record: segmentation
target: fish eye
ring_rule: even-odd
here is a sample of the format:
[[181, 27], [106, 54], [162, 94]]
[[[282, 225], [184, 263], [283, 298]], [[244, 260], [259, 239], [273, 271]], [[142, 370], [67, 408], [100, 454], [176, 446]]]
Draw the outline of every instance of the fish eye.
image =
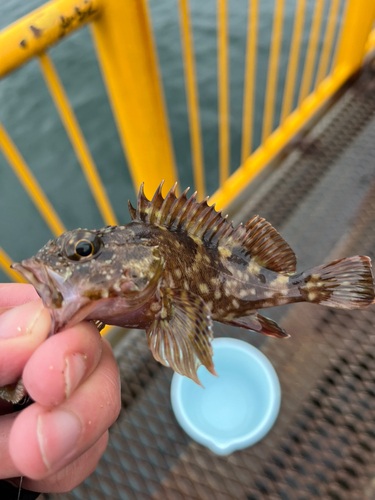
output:
[[67, 240], [65, 247], [65, 253], [68, 258], [72, 260], [79, 260], [95, 256], [100, 251], [101, 247], [101, 241], [99, 237], [95, 234], [89, 231], [78, 230], [75, 235]]

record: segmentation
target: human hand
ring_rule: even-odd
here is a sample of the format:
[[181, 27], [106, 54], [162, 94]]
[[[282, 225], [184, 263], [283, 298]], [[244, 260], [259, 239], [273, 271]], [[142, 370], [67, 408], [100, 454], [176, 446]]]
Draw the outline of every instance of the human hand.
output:
[[116, 419], [120, 410], [120, 384], [117, 366], [109, 343], [101, 337], [95, 326], [86, 321], [47, 339], [51, 321], [49, 313], [31, 285], [11, 284], [0, 284], [0, 386], [13, 383], [22, 375], [25, 388], [35, 403], [19, 412], [11, 413], [13, 406], [3, 401], [0, 404], [0, 479], [11, 479], [15, 485], [19, 476], [24, 476], [22, 487], [31, 491], [48, 492], [61, 492], [71, 490], [88, 476], [95, 468], [106, 447], [109, 427]]

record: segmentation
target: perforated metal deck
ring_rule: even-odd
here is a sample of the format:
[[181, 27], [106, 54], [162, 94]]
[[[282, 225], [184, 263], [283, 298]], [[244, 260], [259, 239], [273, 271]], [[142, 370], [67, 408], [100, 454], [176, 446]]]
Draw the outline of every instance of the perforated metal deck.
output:
[[[179, 427], [172, 413], [169, 396], [172, 371], [159, 365], [150, 355], [143, 332], [131, 332], [117, 351], [122, 377], [122, 412], [110, 432], [110, 443], [96, 471], [71, 493], [43, 497], [52, 500], [94, 499], [149, 500], [307, 500], [319, 498], [325, 500], [375, 500], [375, 305], [364, 311], [341, 311], [305, 304], [299, 304], [268, 312], [293, 336], [288, 340], [267, 339], [238, 329], [227, 329], [217, 323], [214, 329], [216, 336], [229, 335], [246, 340], [260, 347], [273, 364], [279, 376], [282, 388], [282, 406], [276, 425], [264, 440], [254, 446], [226, 457], [219, 457], [192, 441]], [[301, 270], [331, 259], [358, 253], [375, 257], [375, 71], [369, 66], [324, 118], [296, 148], [287, 160], [235, 218], [244, 221], [257, 213], [268, 219], [282, 234], [295, 251]]]

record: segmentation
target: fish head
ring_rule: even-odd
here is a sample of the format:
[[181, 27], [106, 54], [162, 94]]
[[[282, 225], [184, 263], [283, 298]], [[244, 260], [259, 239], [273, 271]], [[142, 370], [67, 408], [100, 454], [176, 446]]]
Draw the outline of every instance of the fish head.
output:
[[22, 274], [35, 288], [52, 317], [52, 333], [68, 328], [85, 319], [99, 319], [105, 323], [109, 318], [126, 314], [137, 310], [153, 295], [164, 267], [164, 262], [160, 255], [157, 247], [134, 237], [134, 232], [125, 225], [97, 230], [78, 229], [64, 233], [55, 240], [51, 240], [31, 258], [12, 264], [12, 268]]

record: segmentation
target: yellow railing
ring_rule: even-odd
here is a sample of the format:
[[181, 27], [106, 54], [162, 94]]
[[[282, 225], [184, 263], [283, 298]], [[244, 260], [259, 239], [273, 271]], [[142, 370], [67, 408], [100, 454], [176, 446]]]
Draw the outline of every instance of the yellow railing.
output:
[[[0, 32], [0, 79], [32, 58], [38, 58], [42, 73], [105, 224], [117, 224], [117, 219], [82, 132], [52, 61], [46, 51], [73, 31], [89, 23], [97, 54], [135, 190], [146, 179], [147, 194], [151, 195], [163, 178], [167, 189], [177, 180], [177, 172], [147, 1], [143, 0], [53, 0]], [[228, 0], [217, 0], [217, 24], [219, 188], [212, 198], [221, 208], [227, 205], [247, 186], [348, 78], [360, 68], [365, 52], [375, 47], [375, 34], [371, 32], [375, 13], [375, 0], [315, 0], [311, 26], [306, 28], [307, 0], [296, 0], [294, 22], [280, 116], [277, 126], [276, 100], [280, 83], [280, 55], [285, 32], [285, 0], [274, 0], [273, 25], [269, 50], [261, 144], [253, 150], [256, 78], [257, 73], [260, 0], [250, 0], [244, 4], [244, 13], [247, 17], [247, 33], [242, 125], [241, 165], [231, 175], [230, 154], [230, 65]], [[194, 182], [200, 198], [206, 193], [204, 160], [194, 43], [189, 0], [176, 0], [179, 5], [180, 25]], [[7, 132], [0, 124], [0, 148], [54, 236], [64, 231], [64, 227], [52, 205]], [[0, 266], [11, 279], [19, 279], [9, 268], [10, 258], [0, 248]], [[309, 28], [309, 41], [306, 54], [301, 60], [303, 35]], [[323, 23], [326, 6], [329, 12], [327, 22]], [[299, 89], [297, 83], [299, 73], [302, 77]]]

